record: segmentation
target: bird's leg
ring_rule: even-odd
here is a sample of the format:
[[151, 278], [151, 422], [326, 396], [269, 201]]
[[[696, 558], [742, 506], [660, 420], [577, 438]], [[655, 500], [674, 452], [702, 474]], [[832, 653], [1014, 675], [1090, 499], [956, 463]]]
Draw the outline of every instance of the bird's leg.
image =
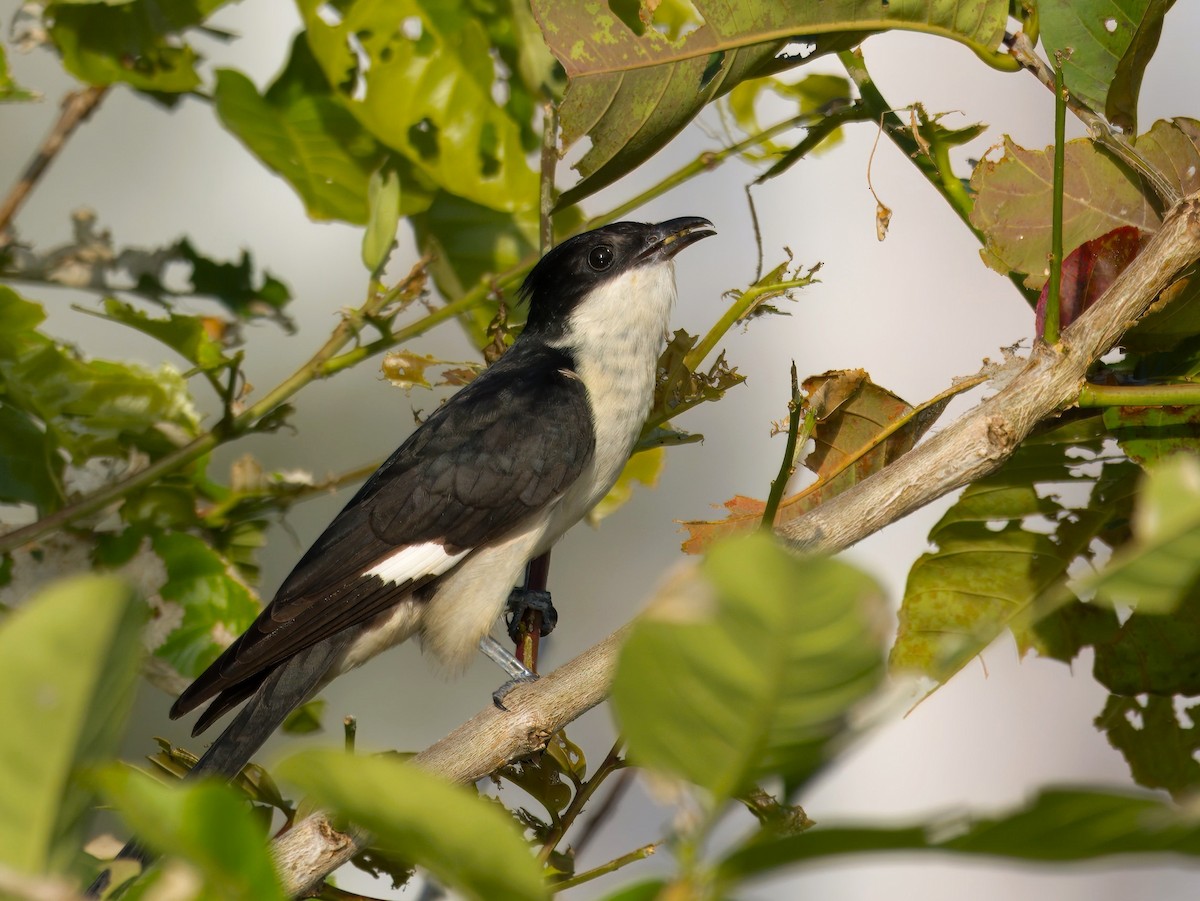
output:
[[510, 678], [493, 692], [493, 701], [498, 709], [507, 710], [502, 699], [517, 685], [538, 679], [538, 675], [528, 668], [501, 644], [489, 635], [485, 635], [479, 642], [479, 648], [487, 657], [503, 669]]

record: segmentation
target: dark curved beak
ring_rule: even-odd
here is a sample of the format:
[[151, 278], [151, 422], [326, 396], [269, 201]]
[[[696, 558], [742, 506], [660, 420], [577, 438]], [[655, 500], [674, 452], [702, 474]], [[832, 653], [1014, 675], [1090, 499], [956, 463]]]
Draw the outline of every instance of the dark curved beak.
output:
[[687, 247], [706, 237], [716, 234], [716, 230], [710, 221], [701, 217], [681, 217], [659, 223], [654, 226], [650, 236], [650, 242], [640, 256], [643, 260], [653, 255], [663, 259], [670, 259]]

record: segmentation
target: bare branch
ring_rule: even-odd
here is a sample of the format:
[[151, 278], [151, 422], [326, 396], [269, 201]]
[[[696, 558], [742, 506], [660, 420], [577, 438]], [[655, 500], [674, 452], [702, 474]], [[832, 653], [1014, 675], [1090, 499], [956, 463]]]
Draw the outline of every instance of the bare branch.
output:
[[10, 239], [6, 233], [13, 217], [73, 132], [97, 107], [109, 89], [107, 85], [90, 87], [67, 94], [63, 102], [60, 117], [23, 173], [0, 204], [0, 247], [4, 247]]
[[[628, 625], [537, 682], [518, 685], [504, 698], [509, 711], [501, 711], [490, 704], [454, 731], [413, 758], [414, 763], [449, 780], [461, 783], [472, 783], [510, 761], [529, 756], [544, 747], [550, 736], [607, 698], [618, 650], [628, 632]], [[285, 890], [292, 895], [303, 895], [364, 847], [367, 837], [361, 832], [339, 833], [320, 812], [300, 822], [275, 842], [274, 852]]]

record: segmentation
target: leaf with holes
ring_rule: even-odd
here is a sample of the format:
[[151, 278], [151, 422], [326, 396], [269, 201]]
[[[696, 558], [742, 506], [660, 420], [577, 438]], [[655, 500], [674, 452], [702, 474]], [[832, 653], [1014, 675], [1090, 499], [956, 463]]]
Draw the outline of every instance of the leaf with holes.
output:
[[139, 90], [172, 94], [190, 91], [200, 87], [200, 79], [194, 67], [200, 59], [192, 48], [178, 38], [179, 34], [200, 24], [228, 0], [130, 0], [119, 4], [94, 3], [80, 4], [59, 2], [48, 4], [49, 33], [62, 56], [64, 68], [86, 83], [97, 85], [125, 83]]
[[920, 672], [944, 683], [1006, 628], [1013, 629], [1021, 648], [1038, 647], [1038, 634], [1029, 630], [1036, 603], [1067, 599], [1065, 581], [1073, 562], [1090, 560], [1096, 539], [1120, 543], [1113, 526], [1126, 520], [1138, 471], [1132, 464], [1119, 460], [1106, 463], [1095, 475], [1095, 462], [1103, 450], [1104, 432], [1099, 414], [1066, 422], [1027, 440], [998, 471], [970, 485], [930, 532], [930, 540], [937, 548], [916, 561], [910, 571], [899, 615], [899, 629], [890, 657], [893, 669]]
[[526, 161], [520, 127], [494, 99], [496, 73], [487, 33], [467, 2], [354, 0], [334, 6], [318, 0], [300, 0], [299, 6], [306, 25], [309, 46], [340, 100], [379, 141], [401, 153], [439, 187], [494, 210], [510, 211], [532, 207], [538, 195], [538, 178]]
[[1057, 52], [1063, 54], [1063, 75], [1067, 88], [1094, 110], [1105, 115], [1114, 124], [1127, 131], [1135, 131], [1137, 99], [1143, 72], [1157, 46], [1164, 16], [1175, 0], [1040, 0], [1037, 7], [1041, 29], [1041, 39], [1051, 60]]
[[[1039, 289], [1048, 278], [1051, 243], [1051, 213], [1053, 182], [1053, 147], [1039, 151], [1022, 149], [1006, 137], [1002, 159], [980, 161], [970, 180], [976, 195], [970, 222], [985, 235], [986, 247], [981, 253], [986, 262], [998, 271], [1026, 273], [1026, 285]], [[1066, 142], [1063, 196], [1063, 247], [1071, 249], [1120, 227], [1131, 227], [1147, 233], [1157, 231], [1161, 221], [1148, 199], [1110, 156], [1097, 149], [1089, 140]]]
[[[791, 4], [762, 0], [734, 3], [694, 0], [695, 19], [678, 28], [657, 14], [657, 5], [609, 2], [586, 5], [534, 0], [533, 8], [548, 45], [565, 68], [570, 79], [561, 112], [565, 148], [587, 135], [593, 144], [575, 166], [584, 180], [563, 195], [560, 204], [573, 203], [624, 175], [663, 147], [707, 104], [745, 80], [771, 74], [833, 50], [846, 49], [860, 42], [865, 32], [909, 28], [957, 39], [986, 57], [1001, 45], [1009, 8], [1008, 0], [985, 0], [965, 5], [955, 0], [865, 4], [858, 0], [827, 0], [821, 3]], [[813, 45], [804, 56], [787, 54], [789, 42], [802, 40]]]

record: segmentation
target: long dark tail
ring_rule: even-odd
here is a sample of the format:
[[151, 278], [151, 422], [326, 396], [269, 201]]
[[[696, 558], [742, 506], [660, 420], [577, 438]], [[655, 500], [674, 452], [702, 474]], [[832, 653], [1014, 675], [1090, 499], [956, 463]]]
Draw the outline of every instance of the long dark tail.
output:
[[[185, 778], [218, 777], [227, 781], [236, 776], [290, 713], [313, 693], [354, 637], [354, 630], [347, 630], [298, 653], [271, 672], [217, 739], [206, 750]], [[136, 840], [130, 840], [118, 854], [116, 860], [135, 859], [146, 865], [153, 859], [153, 854]], [[109, 887], [112, 877], [112, 868], [105, 868], [85, 891], [86, 898], [97, 898]]]

